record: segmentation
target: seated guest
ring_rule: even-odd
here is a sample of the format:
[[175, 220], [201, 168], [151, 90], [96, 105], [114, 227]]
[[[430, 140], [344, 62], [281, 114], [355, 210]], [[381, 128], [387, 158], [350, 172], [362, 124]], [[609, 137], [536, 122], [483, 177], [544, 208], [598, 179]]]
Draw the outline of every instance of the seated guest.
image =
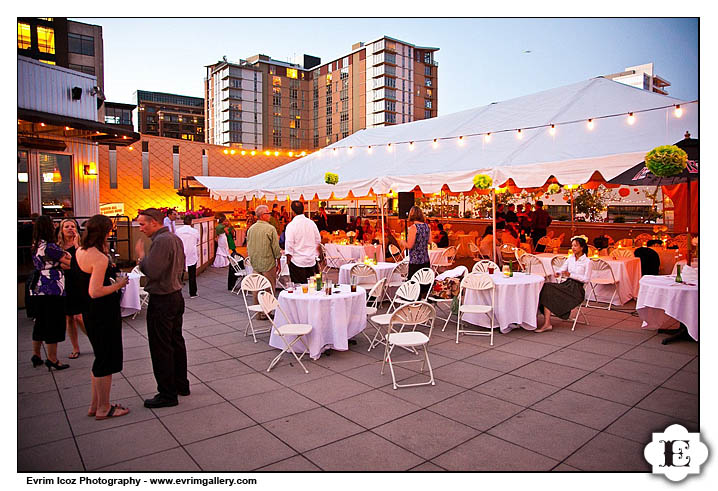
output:
[[[491, 225], [488, 225], [485, 230], [482, 238], [479, 245], [480, 253], [484, 256], [489, 257], [493, 257], [492, 249], [493, 245], [493, 230]], [[497, 247], [501, 246], [501, 242], [498, 238], [496, 242]]]
[[365, 241], [370, 242], [374, 237], [374, 230], [371, 225], [368, 219], [367, 219], [363, 221], [362, 232], [362, 240]]
[[[393, 244], [399, 251], [402, 251], [402, 248], [399, 242], [396, 238], [388, 224], [389, 223], [384, 223], [384, 239], [386, 247], [385, 253], [385, 257], [388, 258], [392, 257], [391, 253], [388, 246]], [[378, 231], [375, 237], [381, 242], [381, 231]]]
[[564, 277], [568, 279], [561, 283], [544, 283], [541, 290], [539, 300], [539, 309], [544, 315], [543, 325], [534, 332], [541, 333], [552, 329], [550, 318], [552, 313], [562, 319], [568, 319], [572, 309], [580, 305], [585, 298], [585, 283], [589, 281], [591, 272], [591, 262], [588, 257], [588, 246], [584, 237], [573, 237], [571, 241], [571, 248], [573, 253], [556, 273], [556, 277]]
[[660, 268], [660, 256], [656, 251], [648, 247], [639, 247], [634, 250], [634, 256], [639, 258], [641, 263], [641, 275], [658, 275]]
[[448, 234], [444, 230], [443, 224], [439, 223], [437, 225], [438, 234], [437, 232], [437, 246], [440, 248], [445, 248], [449, 247], [449, 241]]
[[355, 237], [354, 237], [356, 241], [362, 241], [364, 233], [361, 223], [361, 218], [357, 216], [354, 221], [349, 224], [347, 232], [351, 231], [355, 233]]
[[653, 246], [661, 247], [664, 245], [662, 240], [658, 239], [652, 239], [647, 241], [647, 247], [655, 247]]
[[510, 244], [517, 248], [520, 244], [518, 229], [516, 223], [512, 222], [508, 222], [506, 226], [501, 235], [501, 240], [503, 244]]

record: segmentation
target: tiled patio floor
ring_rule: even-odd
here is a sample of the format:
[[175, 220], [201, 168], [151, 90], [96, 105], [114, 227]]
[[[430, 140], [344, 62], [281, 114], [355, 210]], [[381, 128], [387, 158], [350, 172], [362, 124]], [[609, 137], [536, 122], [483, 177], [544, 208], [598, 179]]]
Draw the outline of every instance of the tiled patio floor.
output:
[[[389, 372], [380, 375], [381, 350], [369, 351], [362, 335], [348, 352], [334, 352], [308, 364], [309, 374], [305, 374], [286, 356], [270, 374], [265, 369], [278, 351], [268, 346], [268, 334], [260, 335], [256, 344], [243, 334], [246, 318], [241, 299], [226, 290], [226, 270], [209, 269], [199, 277], [199, 298], [187, 299], [184, 323], [192, 394], [175, 407], [153, 410], [143, 408], [142, 399], [155, 394], [144, 313], [124, 320], [124, 371], [113, 379], [112, 399], [132, 409], [130, 415], [100, 422], [86, 416], [90, 395], [89, 369], [93, 358], [88, 340], [81, 334], [82, 356], [63, 372], [31, 367], [31, 325], [22, 310], [18, 314], [18, 471], [210, 471], [243, 470], [272, 471], [333, 470], [619, 471], [650, 471], [642, 452], [653, 431], [663, 431], [670, 423], [680, 423], [690, 431], [698, 430], [698, 344], [684, 341], [662, 346], [662, 335], [640, 330], [640, 320], [629, 313], [634, 303], [622, 307], [626, 312], [587, 309], [590, 326], [578, 325], [573, 333], [568, 323], [556, 320], [554, 331], [538, 334], [516, 329], [505, 336], [497, 332], [493, 348], [487, 338], [464, 337], [457, 346], [451, 329], [435, 329], [429, 349], [437, 385], [392, 390]], [[401, 367], [397, 372], [400, 379], [417, 377], [417, 371]], [[61, 360], [65, 362], [72, 347], [67, 340], [59, 346]]]

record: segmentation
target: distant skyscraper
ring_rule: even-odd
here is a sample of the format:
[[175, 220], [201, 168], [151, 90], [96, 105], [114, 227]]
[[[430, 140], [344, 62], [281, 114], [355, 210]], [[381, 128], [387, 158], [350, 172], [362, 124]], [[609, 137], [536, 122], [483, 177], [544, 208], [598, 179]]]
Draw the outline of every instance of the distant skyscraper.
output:
[[645, 90], [655, 92], [664, 95], [668, 95], [666, 88], [671, 85], [668, 81], [662, 78], [654, 73], [654, 63], [650, 63], [636, 66], [628, 67], [622, 72], [606, 75], [604, 77], [618, 82]]
[[137, 128], [140, 133], [178, 139], [204, 142], [204, 102], [202, 98], [150, 91], [138, 90], [133, 94], [133, 98], [136, 102], [137, 108]]
[[435, 117], [437, 113], [438, 67], [433, 55], [439, 48], [420, 47], [385, 36], [374, 41], [354, 44], [350, 53], [322, 65], [318, 57], [304, 55], [303, 65], [275, 60], [265, 55], [256, 55], [234, 64], [225, 60], [206, 67], [205, 94], [206, 133], [208, 143], [262, 150], [270, 149], [309, 150], [320, 148], [344, 138], [361, 129], [396, 124]]

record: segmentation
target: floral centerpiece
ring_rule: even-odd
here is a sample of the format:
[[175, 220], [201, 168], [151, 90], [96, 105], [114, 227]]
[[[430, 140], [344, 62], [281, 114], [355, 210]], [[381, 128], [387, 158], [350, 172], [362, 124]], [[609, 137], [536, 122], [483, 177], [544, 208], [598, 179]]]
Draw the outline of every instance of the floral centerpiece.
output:
[[551, 195], [556, 194], [560, 192], [560, 187], [557, 183], [553, 183], [548, 186], [546, 193], [547, 195]]
[[645, 157], [645, 163], [648, 170], [658, 177], [671, 177], [680, 174], [687, 167], [687, 155], [685, 151], [674, 145], [663, 145], [655, 148], [648, 152]]
[[491, 177], [487, 175], [483, 174], [478, 174], [474, 176], [473, 181], [474, 186], [479, 189], [489, 189], [493, 186], [493, 181]]
[[325, 176], [325, 183], [333, 185], [337, 184], [339, 180], [339, 176], [336, 174], [330, 172], [326, 172], [324, 178]]

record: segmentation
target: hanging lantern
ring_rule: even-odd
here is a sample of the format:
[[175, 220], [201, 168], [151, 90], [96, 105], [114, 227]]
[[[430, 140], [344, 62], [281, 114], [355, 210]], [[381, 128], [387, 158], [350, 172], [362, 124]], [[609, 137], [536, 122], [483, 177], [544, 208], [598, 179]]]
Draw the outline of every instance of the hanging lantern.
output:
[[62, 182], [62, 176], [59, 170], [55, 167], [52, 173], [52, 178], [51, 182], [55, 183], [59, 183]]
[[626, 197], [630, 195], [630, 190], [626, 188], [620, 188], [618, 194], [622, 197]]

